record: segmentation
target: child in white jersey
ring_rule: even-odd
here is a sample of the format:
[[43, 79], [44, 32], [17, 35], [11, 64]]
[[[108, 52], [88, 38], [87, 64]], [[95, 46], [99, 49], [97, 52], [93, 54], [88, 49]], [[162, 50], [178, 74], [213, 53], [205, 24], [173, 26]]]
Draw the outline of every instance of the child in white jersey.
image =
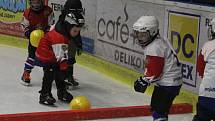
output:
[[169, 111], [174, 99], [179, 93], [180, 89], [182, 85], [182, 79], [181, 66], [177, 58], [176, 54], [171, 45], [169, 42], [160, 37], [159, 32], [159, 23], [156, 17], [152, 16], [142, 16], [134, 23], [133, 28], [134, 31], [137, 37], [137, 42], [143, 49], [145, 56], [145, 61], [146, 63], [145, 68], [145, 72], [144, 76], [141, 77], [135, 82], [134, 87], [137, 92], [141, 92], [144, 93], [146, 89], [150, 84], [155, 83], [155, 87], [152, 95], [151, 102], [151, 109], [153, 113], [153, 117], [154, 121], [168, 121], [168, 117]]
[[209, 24], [208, 32], [209, 38], [210, 41], [206, 42], [203, 47], [198, 58], [198, 64], [197, 64], [199, 75], [203, 78], [202, 82], [200, 86], [199, 97], [197, 105], [197, 113], [193, 119], [193, 121], [208, 121], [215, 120], [215, 17]]

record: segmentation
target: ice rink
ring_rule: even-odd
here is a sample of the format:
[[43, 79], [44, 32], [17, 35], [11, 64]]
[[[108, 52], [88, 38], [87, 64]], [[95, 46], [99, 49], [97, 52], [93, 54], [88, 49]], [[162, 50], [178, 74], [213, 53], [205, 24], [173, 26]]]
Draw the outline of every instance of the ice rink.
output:
[[[1, 57], [0, 65], [1, 69], [0, 70], [0, 93], [1, 97], [0, 104], [0, 114], [26, 113], [33, 112], [55, 111], [64, 110], [68, 110], [69, 108], [68, 104], [58, 101], [54, 107], [50, 107], [38, 104], [39, 96], [38, 92], [41, 88], [42, 76], [42, 69], [38, 68], [35, 68], [32, 73], [32, 87], [25, 87], [20, 84], [20, 79], [23, 72], [23, 68], [24, 64], [27, 54], [26, 50], [21, 49], [17, 48], [0, 45], [0, 59]], [[146, 105], [150, 103], [150, 97], [146, 95], [142, 94], [136, 93], [130, 88], [126, 85], [120, 83], [100, 73], [83, 66], [76, 64], [75, 69], [75, 77], [79, 80], [80, 84], [80, 88], [74, 89], [70, 91], [74, 96], [78, 96], [83, 95], [89, 98], [92, 104], [92, 108], [110, 107], [114, 107]], [[192, 121], [192, 114], [187, 114], [185, 115], [170, 115], [170, 121]], [[152, 121], [151, 117], [141, 117], [139, 118], [112, 119], [106, 120], [101, 120], [104, 121]], [[56, 99], [56, 89], [54, 85], [52, 93]]]

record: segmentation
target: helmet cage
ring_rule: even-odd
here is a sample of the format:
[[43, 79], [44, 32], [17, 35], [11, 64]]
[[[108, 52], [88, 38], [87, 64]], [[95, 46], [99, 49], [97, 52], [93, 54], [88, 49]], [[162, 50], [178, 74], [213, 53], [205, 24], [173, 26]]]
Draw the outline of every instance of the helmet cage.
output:
[[36, 0], [29, 0], [29, 2], [31, 9], [35, 11], [39, 11], [43, 9], [44, 4], [43, 0], [38, 0], [40, 1]]

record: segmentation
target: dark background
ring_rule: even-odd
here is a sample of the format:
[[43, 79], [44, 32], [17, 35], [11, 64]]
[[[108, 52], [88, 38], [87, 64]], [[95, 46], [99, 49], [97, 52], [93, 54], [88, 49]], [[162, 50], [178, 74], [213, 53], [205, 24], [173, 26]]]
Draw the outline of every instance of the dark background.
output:
[[211, 6], [215, 6], [215, 0], [166, 0], [169, 1], [173, 1], [184, 2], [193, 4], [204, 5]]

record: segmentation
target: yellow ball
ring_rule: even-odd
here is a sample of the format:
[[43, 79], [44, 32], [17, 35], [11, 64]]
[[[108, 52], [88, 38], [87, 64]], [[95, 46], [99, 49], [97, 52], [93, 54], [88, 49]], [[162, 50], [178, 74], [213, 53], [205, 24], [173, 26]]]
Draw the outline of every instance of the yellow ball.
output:
[[40, 30], [35, 30], [31, 32], [30, 37], [30, 42], [32, 46], [37, 47], [38, 47], [39, 43], [41, 38], [44, 37], [44, 31]]
[[70, 104], [70, 108], [74, 110], [87, 110], [91, 108], [91, 104], [89, 100], [84, 96], [78, 96], [76, 97], [72, 100]]

